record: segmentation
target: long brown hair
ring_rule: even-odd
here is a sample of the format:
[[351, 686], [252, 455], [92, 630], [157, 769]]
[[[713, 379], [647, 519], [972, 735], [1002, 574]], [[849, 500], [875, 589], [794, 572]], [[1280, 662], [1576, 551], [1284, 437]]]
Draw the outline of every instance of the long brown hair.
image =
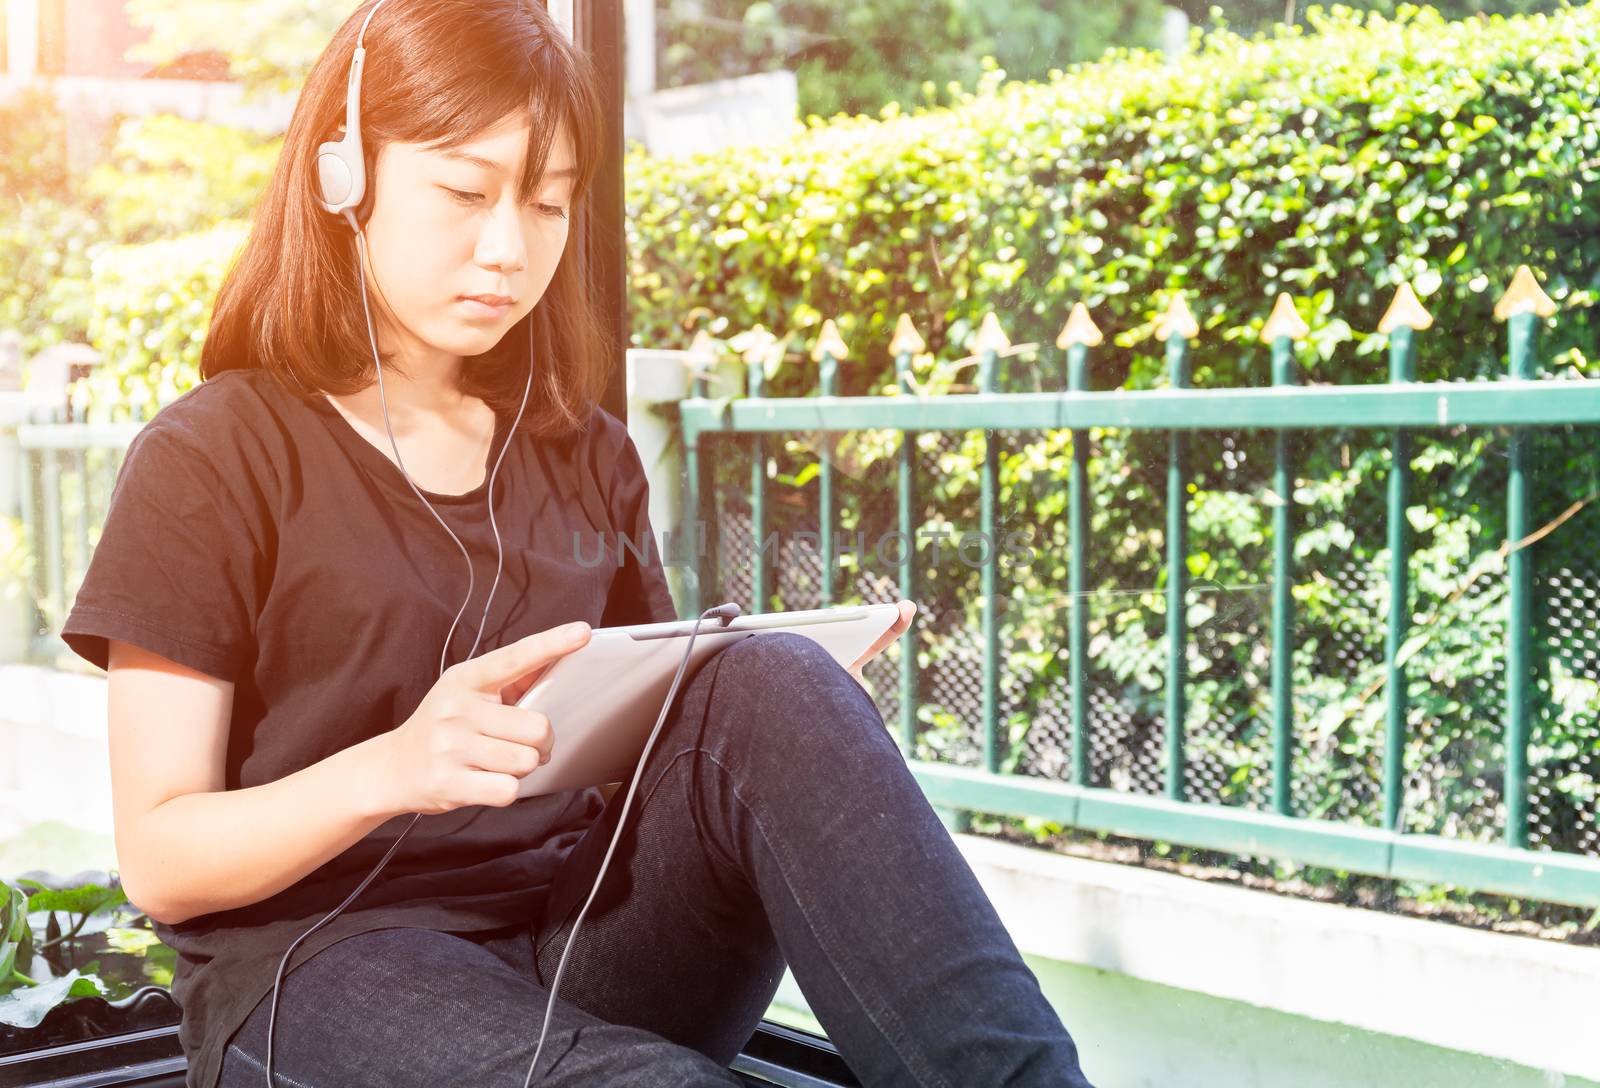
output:
[[[576, 225], [603, 150], [606, 120], [594, 70], [537, 0], [388, 0], [366, 28], [360, 120], [368, 181], [366, 197], [356, 214], [363, 227], [374, 198], [376, 154], [389, 141], [426, 144], [435, 149], [459, 146], [518, 109], [529, 113], [530, 138], [517, 196], [526, 201], [538, 183], [558, 128], [564, 121], [574, 149], [577, 171], [569, 214]], [[227, 369], [260, 367], [301, 395], [356, 393], [376, 380], [358, 280], [357, 240], [347, 224], [315, 203], [316, 145], [337, 136], [344, 120], [348, 74], [358, 32], [375, 0], [366, 0], [349, 16], [320, 55], [302, 88], [269, 183], [258, 204], [249, 237], [220, 285], [200, 362], [203, 380]], [[481, 398], [502, 417], [514, 416], [527, 380], [529, 321], [532, 325], [534, 378], [520, 430], [536, 435], [566, 434], [582, 426], [604, 391], [612, 340], [583, 285], [574, 232], [541, 301], [489, 351], [462, 360], [461, 392]]]

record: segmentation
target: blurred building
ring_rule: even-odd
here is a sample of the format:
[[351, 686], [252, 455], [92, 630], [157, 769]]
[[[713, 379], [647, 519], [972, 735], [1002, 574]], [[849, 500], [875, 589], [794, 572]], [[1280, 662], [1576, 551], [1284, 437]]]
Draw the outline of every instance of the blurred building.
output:
[[227, 59], [215, 50], [187, 54], [161, 66], [127, 59], [128, 48], [147, 39], [148, 31], [133, 24], [126, 15], [124, 0], [0, 0], [0, 102], [9, 100], [20, 88], [43, 85], [52, 90], [67, 119], [68, 153], [74, 168], [88, 164], [98, 151], [106, 128], [119, 116], [171, 113], [197, 120], [208, 119], [250, 127], [280, 129], [286, 124], [292, 101], [242, 105], [240, 87], [229, 80]]
[[[119, 116], [169, 113], [268, 131], [283, 131], [293, 110], [294, 94], [280, 95], [244, 104], [240, 87], [230, 80], [226, 56], [211, 50], [187, 54], [161, 66], [127, 59], [127, 50], [147, 39], [148, 30], [134, 25], [125, 12], [125, 0], [0, 0], [0, 103], [25, 86], [49, 85], [68, 118], [69, 159], [76, 168], [94, 160], [107, 127]], [[624, 118], [624, 138], [643, 142], [654, 155], [683, 155], [780, 139], [798, 126], [797, 88], [793, 72], [777, 71], [658, 91], [654, 85], [654, 0], [625, 0], [627, 99]], [[570, 0], [546, 0], [563, 26], [571, 22]]]

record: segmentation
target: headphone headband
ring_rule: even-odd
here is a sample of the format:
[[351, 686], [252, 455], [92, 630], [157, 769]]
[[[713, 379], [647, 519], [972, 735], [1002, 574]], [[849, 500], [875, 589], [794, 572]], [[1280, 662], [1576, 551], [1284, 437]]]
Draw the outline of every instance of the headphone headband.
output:
[[350, 213], [363, 207], [367, 193], [367, 177], [360, 126], [360, 93], [365, 54], [363, 34], [377, 10], [385, 0], [377, 0], [363, 22], [353, 54], [347, 82], [346, 113], [343, 136], [337, 141], [322, 142], [318, 147], [316, 162], [317, 190], [315, 196], [319, 205], [330, 214], [341, 216], [358, 232], [358, 216]]

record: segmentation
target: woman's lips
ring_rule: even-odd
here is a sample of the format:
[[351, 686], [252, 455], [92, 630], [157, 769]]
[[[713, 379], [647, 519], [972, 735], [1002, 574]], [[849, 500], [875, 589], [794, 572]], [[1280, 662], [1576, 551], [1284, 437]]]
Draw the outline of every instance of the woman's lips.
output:
[[499, 305], [490, 305], [473, 298], [462, 297], [458, 300], [471, 316], [483, 319], [492, 319], [504, 316], [511, 307], [510, 303]]

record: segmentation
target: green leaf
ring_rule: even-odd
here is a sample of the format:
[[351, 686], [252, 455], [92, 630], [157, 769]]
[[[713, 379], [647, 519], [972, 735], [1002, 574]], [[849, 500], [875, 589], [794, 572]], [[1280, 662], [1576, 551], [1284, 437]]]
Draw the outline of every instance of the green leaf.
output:
[[51, 1009], [74, 998], [90, 996], [104, 996], [108, 991], [95, 975], [81, 975], [74, 967], [67, 974], [37, 985], [20, 987], [0, 996], [0, 1023], [23, 1029], [36, 1027]]

